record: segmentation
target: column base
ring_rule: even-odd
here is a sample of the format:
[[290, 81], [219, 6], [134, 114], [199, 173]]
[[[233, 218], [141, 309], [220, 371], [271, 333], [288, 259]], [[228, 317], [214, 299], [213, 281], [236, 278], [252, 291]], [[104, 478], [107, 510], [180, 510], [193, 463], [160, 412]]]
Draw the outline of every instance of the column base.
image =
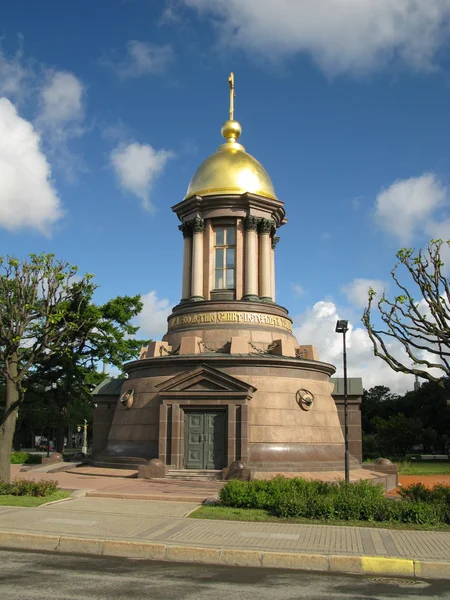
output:
[[265, 296], [263, 296], [259, 298], [260, 301], [266, 303], [274, 303], [271, 297]]
[[196, 302], [203, 301], [205, 300], [203, 296], [191, 296], [188, 301], [191, 302]]
[[179, 303], [180, 304], [184, 304], [189, 302], [190, 301], [189, 298], [182, 298]]
[[242, 297], [242, 301], [253, 302], [259, 302], [260, 300], [259, 296], [252, 294], [247, 294]]

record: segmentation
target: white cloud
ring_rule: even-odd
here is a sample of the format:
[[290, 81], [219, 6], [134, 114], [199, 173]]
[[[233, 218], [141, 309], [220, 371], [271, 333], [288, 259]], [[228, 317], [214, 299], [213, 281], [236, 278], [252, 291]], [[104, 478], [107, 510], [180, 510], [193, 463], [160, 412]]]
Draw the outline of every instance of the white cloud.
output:
[[158, 298], [156, 291], [150, 291], [149, 293], [142, 295], [141, 299], [143, 303], [143, 309], [136, 319], [136, 323], [140, 328], [137, 336], [144, 339], [147, 338], [155, 340], [160, 340], [167, 331], [167, 318], [171, 312], [170, 304], [168, 299], [162, 299]]
[[[335, 333], [336, 321], [341, 318], [345, 318], [346, 314], [340, 314], [336, 305], [330, 301], [320, 301], [294, 320], [295, 326], [294, 332], [300, 344], [311, 344], [317, 347], [320, 360], [335, 365], [337, 369], [336, 376], [342, 377], [343, 344], [342, 335]], [[349, 330], [347, 334], [347, 345], [348, 377], [362, 377], [364, 389], [379, 385], [385, 385], [394, 391], [398, 393], [413, 389], [414, 377], [409, 375], [394, 372], [380, 359], [374, 356], [372, 344], [365, 330], [361, 327], [356, 327], [349, 322]], [[388, 348], [400, 359], [404, 360], [409, 364], [405, 352], [398, 342], [388, 343]]]
[[345, 294], [349, 303], [358, 308], [363, 308], [367, 306], [368, 298], [368, 291], [371, 287], [380, 296], [387, 287], [388, 287], [386, 283], [380, 280], [360, 278], [355, 278], [349, 283], [341, 287], [341, 291]]
[[443, 206], [446, 200], [446, 190], [435, 174], [431, 173], [426, 173], [421, 176], [396, 181], [377, 196], [374, 215], [376, 221], [381, 228], [398, 238], [399, 242], [403, 244], [409, 244], [417, 233], [429, 233], [440, 227], [436, 219], [436, 210]]
[[84, 97], [85, 91], [84, 86], [80, 80], [72, 73], [59, 71], [50, 71], [47, 76], [47, 80], [41, 91], [41, 111], [38, 119], [44, 124], [53, 127], [59, 127], [64, 125], [82, 120], [84, 116]]
[[122, 188], [134, 194], [141, 199], [144, 208], [150, 211], [154, 210], [150, 200], [150, 194], [151, 188], [155, 180], [162, 172], [168, 160], [174, 156], [173, 152], [166, 150], [155, 150], [150, 144], [141, 144], [134, 142], [125, 146], [120, 145], [111, 152], [110, 160]]
[[293, 287], [295, 293], [297, 297], [300, 297], [304, 295], [305, 291], [303, 286], [299, 284], [294, 284]]
[[170, 45], [157, 45], [136, 40], [132, 40], [127, 43], [127, 52], [126, 57], [121, 60], [115, 61], [111, 59], [103, 59], [101, 62], [115, 71], [121, 79], [136, 78], [143, 76], [164, 73], [173, 61], [174, 57], [173, 50]]
[[13, 104], [7, 98], [0, 98], [0, 225], [10, 231], [14, 231], [24, 228], [31, 228], [48, 235], [54, 223], [62, 217], [63, 213], [60, 201], [52, 183], [50, 166], [40, 147], [40, 136], [29, 122], [19, 116]]
[[20, 46], [15, 55], [9, 60], [0, 48], [0, 96], [6, 96], [11, 99], [20, 100], [26, 94], [26, 87], [29, 80], [33, 75], [30, 69], [23, 64], [23, 52]]
[[82, 159], [74, 154], [69, 147], [70, 140], [81, 137], [85, 132], [84, 122], [85, 116], [85, 102], [86, 90], [83, 82], [72, 73], [60, 71], [47, 71], [45, 82], [40, 90], [40, 109], [36, 119], [36, 126], [43, 136], [54, 163], [63, 170], [68, 178], [72, 179], [76, 171], [84, 170], [84, 165]]
[[333, 75], [345, 73], [364, 73], [378, 68], [389, 62], [397, 61], [415, 69], [430, 69], [439, 49], [447, 43], [448, 28], [450, 12], [450, 0], [277, 0], [183, 0], [186, 5], [212, 16], [218, 28], [223, 43], [228, 46], [232, 45], [269, 58], [306, 53], [327, 73]]

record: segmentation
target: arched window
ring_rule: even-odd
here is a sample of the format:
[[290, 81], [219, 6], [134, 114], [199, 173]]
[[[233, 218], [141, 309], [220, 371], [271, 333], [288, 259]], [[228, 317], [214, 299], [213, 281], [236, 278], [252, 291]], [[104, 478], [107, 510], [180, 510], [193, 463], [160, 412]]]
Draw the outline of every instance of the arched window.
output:
[[215, 242], [214, 246], [215, 258], [215, 270], [214, 289], [235, 289], [235, 226], [215, 226]]

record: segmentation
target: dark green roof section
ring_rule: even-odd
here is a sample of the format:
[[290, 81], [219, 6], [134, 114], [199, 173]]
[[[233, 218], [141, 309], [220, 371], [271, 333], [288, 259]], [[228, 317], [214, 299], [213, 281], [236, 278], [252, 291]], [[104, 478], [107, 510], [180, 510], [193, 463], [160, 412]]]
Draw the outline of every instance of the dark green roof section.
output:
[[122, 385], [125, 380], [123, 379], [107, 378], [97, 386], [92, 392], [93, 396], [119, 396]]
[[[362, 378], [347, 378], [348, 386], [348, 396], [362, 396], [363, 392], [363, 387]], [[330, 383], [334, 383], [334, 389], [332, 393], [333, 396], [344, 396], [344, 378], [330, 378]]]

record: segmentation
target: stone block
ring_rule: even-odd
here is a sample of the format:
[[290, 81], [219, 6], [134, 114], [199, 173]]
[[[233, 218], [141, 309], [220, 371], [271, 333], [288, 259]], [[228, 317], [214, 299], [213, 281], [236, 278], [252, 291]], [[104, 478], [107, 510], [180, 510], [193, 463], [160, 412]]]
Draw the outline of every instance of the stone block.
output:
[[305, 554], [299, 553], [273, 552], [264, 552], [262, 562], [262, 567], [273, 568], [296, 569], [302, 570], [327, 571], [328, 569], [328, 558], [324, 555]]
[[57, 535], [50, 535], [26, 533], [22, 533], [14, 531], [9, 532], [0, 532], [0, 547], [7, 548], [14, 548], [30, 550], [37, 550], [54, 551], [58, 548], [59, 536]]
[[58, 552], [63, 552], [80, 554], [99, 555], [103, 554], [103, 540], [97, 539], [78, 538], [71, 536], [61, 536], [58, 548]]
[[331, 555], [333, 556], [329, 556], [329, 567], [330, 571], [336, 572], [347, 573], [362, 573], [362, 558], [359, 556]]
[[103, 554], [107, 556], [113, 556], [124, 557], [132, 559], [163, 560], [165, 559], [165, 546], [161, 544], [156, 544], [145, 542], [117, 541], [110, 540], [105, 540], [104, 543]]
[[361, 565], [361, 572], [365, 574], [378, 574], [410, 577], [414, 577], [414, 561], [411, 559], [395, 558], [391, 557], [365, 556], [360, 557]]
[[221, 563], [227, 565], [243, 567], [243, 566], [250, 567], [260, 567], [262, 564], [262, 552], [260, 551], [243, 550], [233, 549], [223, 549], [221, 553]]
[[172, 349], [167, 342], [157, 341], [153, 341], [149, 343], [147, 349], [147, 353], [146, 358], [151, 358], [163, 356], [167, 356], [169, 351]]
[[432, 561], [414, 560], [415, 574], [415, 578], [434, 579], [450, 579], [450, 562], [444, 562]]
[[273, 354], [281, 356], [292, 357], [296, 357], [296, 345], [294, 339], [277, 339], [272, 343], [276, 344], [272, 352]]
[[181, 339], [179, 354], [184, 355], [201, 354], [201, 338], [196, 336], [186, 336]]
[[298, 348], [298, 353], [300, 358], [305, 358], [303, 359], [318, 361], [319, 359], [317, 350], [314, 346], [310, 345], [300, 345]]
[[172, 546], [168, 545], [166, 548], [166, 560], [176, 562], [194, 563], [215, 564], [221, 564], [220, 555], [220, 550], [212, 548], [194, 547]]
[[248, 338], [239, 336], [232, 336], [230, 346], [230, 354], [249, 354], [249, 342]]
[[139, 465], [138, 472], [138, 478], [144, 478], [148, 479], [159, 478], [165, 478], [166, 472], [166, 468], [164, 463], [160, 460], [155, 458], [150, 460], [146, 465]]

